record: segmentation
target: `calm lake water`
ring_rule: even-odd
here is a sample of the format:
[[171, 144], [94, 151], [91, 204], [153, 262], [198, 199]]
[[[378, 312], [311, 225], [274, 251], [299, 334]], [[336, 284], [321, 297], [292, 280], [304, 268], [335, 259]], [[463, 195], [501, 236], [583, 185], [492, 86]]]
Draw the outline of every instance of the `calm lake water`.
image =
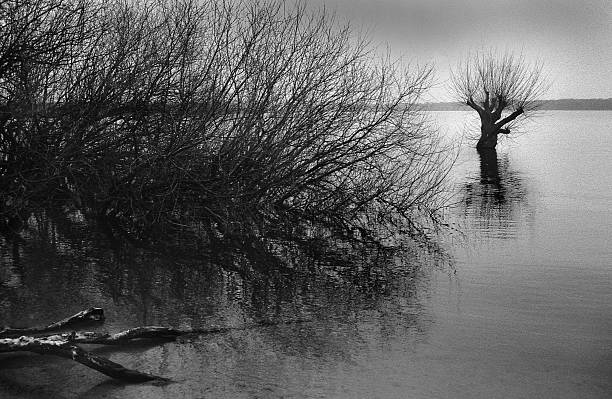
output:
[[[224, 255], [195, 260], [189, 253], [130, 249], [96, 234], [76, 221], [47, 225], [43, 220], [23, 245], [0, 244], [0, 325], [36, 325], [60, 319], [90, 306], [104, 307], [108, 319], [102, 329], [113, 332], [140, 325], [165, 325], [186, 328], [204, 328], [213, 325], [238, 326], [258, 320], [291, 320], [303, 317], [311, 322], [248, 329], [184, 339], [176, 343], [93, 349], [98, 353], [130, 367], [171, 378], [176, 382], [165, 386], [121, 384], [76, 363], [57, 358], [25, 354], [0, 354], [0, 398], [509, 398], [610, 398], [612, 389], [612, 111], [550, 111], [542, 114], [528, 125], [529, 133], [500, 145], [497, 152], [481, 158], [468, 142], [461, 150], [452, 178], [458, 201], [447, 217], [458, 231], [441, 238], [450, 257], [415, 249], [400, 257], [385, 252], [318, 249], [316, 261], [302, 252], [283, 249], [282, 256], [305, 271], [290, 277], [278, 274], [266, 278], [245, 276], [213, 267]], [[470, 114], [461, 112], [431, 113], [448, 137], [460, 137]], [[254, 257], [247, 252], [229, 262], [238, 267]], [[259, 258], [259, 268], [274, 259]], [[347, 268], [348, 261], [360, 267]]]

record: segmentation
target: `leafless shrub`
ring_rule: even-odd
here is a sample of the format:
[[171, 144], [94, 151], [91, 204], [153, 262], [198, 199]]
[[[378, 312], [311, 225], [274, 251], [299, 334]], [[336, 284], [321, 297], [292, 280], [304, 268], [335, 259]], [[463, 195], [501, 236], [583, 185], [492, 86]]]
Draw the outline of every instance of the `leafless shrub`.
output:
[[[422, 220], [434, 220], [443, 200], [447, 154], [413, 105], [429, 85], [431, 68], [409, 68], [374, 56], [364, 39], [359, 38], [325, 11], [308, 12], [303, 2], [289, 8], [283, 1], [263, 3], [183, 0], [91, 2], [73, 2], [66, 0], [32, 0], [28, 3], [44, 21], [64, 20], [58, 29], [54, 23], [24, 22], [36, 26], [35, 45], [52, 50], [52, 57], [41, 51], [28, 52], [27, 62], [12, 62], [16, 71], [35, 64], [34, 72], [18, 79], [9, 73], [0, 74], [4, 121], [0, 128], [3, 166], [1, 177], [10, 187], [23, 187], [22, 206], [36, 192], [45, 197], [50, 191], [83, 209], [120, 220], [128, 230], [139, 236], [179, 230], [218, 236], [271, 233], [304, 223], [346, 232], [361, 231], [361, 236], [380, 237], [381, 227], [406, 226], [413, 232]], [[27, 104], [14, 94], [15, 81], [25, 87], [30, 111], [18, 113], [12, 104]], [[3, 213], [17, 202], [4, 192]]]

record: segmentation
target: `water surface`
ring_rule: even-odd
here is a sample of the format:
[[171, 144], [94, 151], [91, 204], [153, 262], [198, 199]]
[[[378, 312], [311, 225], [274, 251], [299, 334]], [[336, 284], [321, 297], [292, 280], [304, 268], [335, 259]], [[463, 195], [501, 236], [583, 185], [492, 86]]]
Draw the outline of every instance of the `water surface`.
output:
[[[129, 249], [76, 223], [40, 222], [25, 244], [0, 246], [0, 324], [25, 325], [53, 321], [92, 305], [105, 308], [108, 320], [102, 328], [113, 331], [149, 323], [186, 328], [243, 324], [258, 320], [309, 318], [312, 322], [235, 331], [223, 334], [195, 337], [164, 345], [95, 349], [98, 353], [130, 367], [169, 377], [176, 382], [166, 386], [121, 384], [65, 359], [23, 354], [0, 354], [0, 397], [115, 398], [318, 398], [607, 398], [612, 396], [612, 170], [612, 112], [558, 111], [544, 113], [527, 127], [525, 134], [482, 157], [465, 142], [452, 177], [458, 205], [449, 212], [449, 220], [460, 232], [442, 238], [453, 260], [416, 248], [402, 256], [371, 250], [355, 251], [348, 247], [311, 254], [286, 249], [283, 257], [304, 270], [294, 276], [278, 273], [250, 276], [216, 267], [224, 257], [197, 258], [185, 253]], [[432, 113], [448, 137], [459, 138], [470, 114], [461, 112]], [[246, 254], [229, 261], [236, 267], [247, 261], [263, 268], [274, 260]]]

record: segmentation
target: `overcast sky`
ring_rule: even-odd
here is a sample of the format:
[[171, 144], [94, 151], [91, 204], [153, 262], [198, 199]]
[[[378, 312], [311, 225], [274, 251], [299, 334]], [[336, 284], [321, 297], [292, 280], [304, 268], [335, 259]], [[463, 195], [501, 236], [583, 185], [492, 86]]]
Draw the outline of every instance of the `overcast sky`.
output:
[[378, 43], [388, 42], [394, 53], [419, 62], [433, 62], [436, 66], [437, 86], [431, 92], [432, 100], [442, 101], [449, 100], [444, 85], [448, 78], [449, 67], [456, 65], [457, 61], [471, 50], [493, 47], [504, 50], [522, 51], [526, 58], [531, 60], [542, 59], [552, 83], [546, 98], [612, 98], [612, 0], [463, 0], [308, 0], [312, 4], [320, 3], [336, 11], [339, 17], [349, 19], [354, 26], [366, 26]]

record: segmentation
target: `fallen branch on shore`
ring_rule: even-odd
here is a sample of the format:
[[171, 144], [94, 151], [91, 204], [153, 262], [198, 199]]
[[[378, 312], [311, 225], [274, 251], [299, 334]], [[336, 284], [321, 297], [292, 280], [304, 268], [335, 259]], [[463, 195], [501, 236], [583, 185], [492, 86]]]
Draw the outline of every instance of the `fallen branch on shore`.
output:
[[80, 324], [95, 321], [100, 322], [104, 320], [103, 310], [99, 308], [90, 308], [65, 319], [44, 327], [24, 328], [6, 328], [0, 331], [0, 353], [7, 352], [26, 351], [46, 355], [53, 355], [73, 360], [113, 378], [132, 383], [151, 381], [170, 382], [170, 379], [134, 370], [128, 369], [121, 365], [103, 357], [97, 356], [81, 348], [78, 344], [120, 345], [143, 340], [152, 340], [173, 341], [180, 336], [222, 333], [234, 330], [242, 330], [259, 327], [306, 322], [310, 320], [263, 321], [236, 327], [215, 327], [204, 329], [193, 329], [181, 330], [168, 327], [151, 326], [139, 327], [113, 334], [94, 332], [79, 332], [75, 331], [43, 336], [32, 336], [60, 330]]

